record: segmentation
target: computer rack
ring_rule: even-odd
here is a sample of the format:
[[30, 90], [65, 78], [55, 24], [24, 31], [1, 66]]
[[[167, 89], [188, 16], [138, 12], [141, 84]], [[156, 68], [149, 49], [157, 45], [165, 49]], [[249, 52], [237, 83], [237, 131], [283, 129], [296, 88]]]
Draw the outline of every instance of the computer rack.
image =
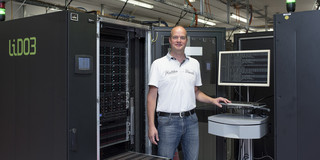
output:
[[127, 45], [127, 32], [119, 30], [115, 30], [108, 28], [107, 32], [103, 30], [101, 31], [100, 56], [100, 147], [103, 148], [115, 144], [127, 141], [129, 141], [129, 127], [130, 123], [129, 110], [129, 83], [128, 79], [129, 71], [129, 65], [128, 61], [129, 57]]

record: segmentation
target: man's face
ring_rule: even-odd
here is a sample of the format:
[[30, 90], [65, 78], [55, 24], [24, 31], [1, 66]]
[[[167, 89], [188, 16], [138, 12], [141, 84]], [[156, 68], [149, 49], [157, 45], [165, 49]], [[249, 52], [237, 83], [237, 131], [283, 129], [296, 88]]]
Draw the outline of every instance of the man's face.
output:
[[183, 51], [183, 53], [186, 46], [187, 40], [187, 35], [186, 30], [182, 27], [175, 27], [177, 28], [173, 28], [171, 32], [171, 37], [169, 38], [169, 42], [171, 46], [171, 50], [174, 51]]

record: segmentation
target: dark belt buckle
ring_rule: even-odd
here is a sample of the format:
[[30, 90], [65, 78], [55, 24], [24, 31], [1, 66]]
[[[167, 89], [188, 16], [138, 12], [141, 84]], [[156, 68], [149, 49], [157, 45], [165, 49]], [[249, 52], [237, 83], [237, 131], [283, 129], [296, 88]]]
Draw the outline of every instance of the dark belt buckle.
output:
[[179, 114], [180, 118], [183, 118], [185, 116], [185, 112], [180, 112]]

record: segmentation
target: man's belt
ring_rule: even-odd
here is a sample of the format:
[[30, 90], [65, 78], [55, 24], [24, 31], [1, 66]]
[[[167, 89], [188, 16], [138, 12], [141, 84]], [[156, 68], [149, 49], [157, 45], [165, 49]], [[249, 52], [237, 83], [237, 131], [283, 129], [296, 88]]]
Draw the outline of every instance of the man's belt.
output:
[[195, 109], [194, 109], [187, 111], [178, 113], [174, 113], [162, 112], [157, 112], [158, 116], [163, 116], [167, 117], [172, 116], [180, 116], [181, 118], [187, 116], [189, 116], [195, 113]]

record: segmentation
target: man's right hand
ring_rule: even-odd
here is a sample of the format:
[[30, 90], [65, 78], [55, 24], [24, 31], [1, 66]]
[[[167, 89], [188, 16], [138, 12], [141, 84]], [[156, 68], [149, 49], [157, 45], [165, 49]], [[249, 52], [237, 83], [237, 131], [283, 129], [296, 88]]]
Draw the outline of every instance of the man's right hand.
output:
[[151, 142], [152, 143], [156, 145], [157, 145], [157, 141], [159, 141], [158, 133], [157, 129], [153, 126], [154, 127], [149, 127], [148, 135], [149, 139]]

